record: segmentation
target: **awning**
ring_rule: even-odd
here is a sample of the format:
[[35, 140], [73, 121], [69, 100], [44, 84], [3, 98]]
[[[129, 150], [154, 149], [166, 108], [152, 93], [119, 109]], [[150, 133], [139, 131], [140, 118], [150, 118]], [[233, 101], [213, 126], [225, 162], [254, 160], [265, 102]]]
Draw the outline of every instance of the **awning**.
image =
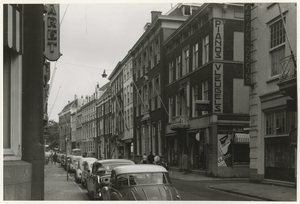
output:
[[250, 138], [249, 134], [243, 133], [235, 133], [234, 142], [236, 144], [249, 144], [250, 140]]

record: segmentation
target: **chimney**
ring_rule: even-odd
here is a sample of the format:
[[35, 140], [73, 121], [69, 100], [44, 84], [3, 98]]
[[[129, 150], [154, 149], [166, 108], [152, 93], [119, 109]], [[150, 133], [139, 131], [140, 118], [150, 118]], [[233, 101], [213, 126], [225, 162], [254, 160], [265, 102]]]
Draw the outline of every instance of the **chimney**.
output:
[[160, 11], [152, 11], [151, 14], [151, 24], [153, 22], [156, 17], [162, 14], [162, 12]]

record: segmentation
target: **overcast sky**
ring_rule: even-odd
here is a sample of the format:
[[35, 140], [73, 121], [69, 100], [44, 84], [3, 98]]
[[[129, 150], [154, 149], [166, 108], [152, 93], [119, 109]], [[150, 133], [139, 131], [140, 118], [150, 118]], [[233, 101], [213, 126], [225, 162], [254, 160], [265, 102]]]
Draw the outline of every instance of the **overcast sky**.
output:
[[[58, 122], [58, 114], [70, 101], [74, 100], [75, 93], [79, 97], [93, 94], [97, 83], [101, 86], [110, 81], [101, 77], [104, 69], [109, 76], [119, 61], [121, 61], [143, 33], [143, 28], [147, 22], [151, 22], [151, 11], [160, 11], [164, 14], [177, 4], [168, 2], [162, 3], [127, 3], [122, 4], [118, 3], [108, 4], [103, 3], [95, 4], [60, 4], [60, 11], [61, 26], [60, 31], [60, 51], [63, 55], [59, 58], [57, 62], [51, 62], [51, 78], [49, 82], [53, 81], [48, 101], [48, 112], [49, 118]], [[56, 70], [53, 78], [53, 74], [56, 66]]]

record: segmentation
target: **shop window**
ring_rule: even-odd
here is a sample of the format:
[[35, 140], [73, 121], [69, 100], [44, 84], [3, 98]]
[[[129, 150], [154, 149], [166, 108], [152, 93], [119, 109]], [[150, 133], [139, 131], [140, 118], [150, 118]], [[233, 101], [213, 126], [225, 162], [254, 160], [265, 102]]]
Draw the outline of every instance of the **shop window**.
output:
[[233, 154], [233, 164], [236, 165], [249, 164], [250, 160], [250, 155], [249, 157], [250, 152], [249, 143], [249, 134], [241, 133], [235, 133], [234, 137]]
[[294, 128], [295, 128], [296, 120], [296, 113], [294, 112], [287, 112], [283, 110], [280, 110], [271, 112], [265, 114], [265, 134], [268, 135], [278, 135], [289, 134], [290, 131]]

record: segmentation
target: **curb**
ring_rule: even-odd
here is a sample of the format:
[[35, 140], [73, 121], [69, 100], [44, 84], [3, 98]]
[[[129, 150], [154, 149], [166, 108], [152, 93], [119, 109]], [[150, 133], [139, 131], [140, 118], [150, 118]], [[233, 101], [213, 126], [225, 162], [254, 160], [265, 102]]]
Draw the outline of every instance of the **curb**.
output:
[[208, 188], [221, 191], [229, 193], [236, 194], [240, 195], [254, 198], [266, 201], [275, 201], [277, 200], [270, 199], [263, 197], [252, 195], [247, 194], [243, 193], [237, 192], [230, 190], [221, 189], [216, 187], [210, 186], [208, 186]]

